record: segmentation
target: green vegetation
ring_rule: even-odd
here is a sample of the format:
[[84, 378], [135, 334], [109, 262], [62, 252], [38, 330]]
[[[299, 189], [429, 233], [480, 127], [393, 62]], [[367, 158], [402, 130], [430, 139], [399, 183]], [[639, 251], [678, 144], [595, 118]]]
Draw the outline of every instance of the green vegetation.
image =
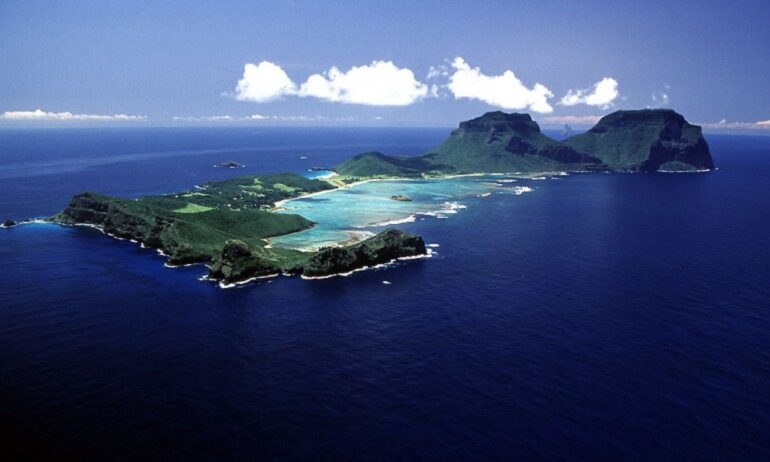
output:
[[434, 169], [458, 173], [498, 173], [570, 170], [581, 169], [600, 164], [599, 160], [590, 155], [580, 154], [565, 145], [542, 134], [538, 125], [528, 114], [508, 114], [498, 111], [484, 114], [483, 116], [461, 123], [442, 144], [423, 157]]
[[442, 144], [424, 156], [411, 158], [390, 157], [374, 152], [360, 154], [337, 167], [336, 171], [345, 177], [366, 178], [440, 176], [450, 174], [533, 172], [592, 169], [601, 169], [601, 161], [591, 155], [579, 153], [569, 147], [542, 134], [538, 125], [526, 114], [507, 114], [499, 111], [487, 113], [480, 117], [461, 123]]
[[661, 164], [657, 171], [666, 172], [689, 172], [698, 170], [697, 167], [690, 164], [674, 160]]
[[259, 178], [254, 178], [252, 184], [248, 184], [244, 185], [243, 186], [244, 191], [246, 189], [250, 190], [259, 191], [263, 190], [263, 186], [260, 181]]
[[[176, 264], [209, 261], [220, 253], [226, 241], [236, 238], [255, 248], [264, 248], [266, 238], [298, 231], [312, 227], [312, 222], [298, 215], [272, 213], [263, 209], [274, 208], [274, 202], [303, 194], [334, 188], [324, 181], [310, 180], [294, 173], [256, 177], [244, 177], [218, 182], [205, 183], [198, 191], [158, 196], [144, 196], [134, 200], [128, 200], [91, 193], [76, 195], [64, 211], [52, 217], [53, 221], [65, 224], [89, 224], [99, 226], [109, 234], [138, 241], [150, 247], [157, 248], [170, 256], [171, 262]], [[280, 260], [290, 256], [291, 252], [282, 252], [274, 257]], [[259, 187], [261, 192], [244, 191], [244, 187]]]
[[[443, 144], [421, 157], [390, 157], [377, 152], [359, 154], [336, 168], [337, 176], [326, 181], [309, 179], [292, 173], [242, 177], [204, 184], [193, 191], [127, 200], [86, 192], [73, 197], [68, 207], [49, 220], [57, 223], [94, 225], [114, 236], [131, 239], [164, 252], [173, 264], [211, 262], [210, 277], [229, 283], [277, 273], [302, 273], [307, 276], [322, 276], [386, 262], [391, 259], [427, 253], [422, 238], [392, 229], [352, 246], [327, 248], [311, 253], [267, 246], [264, 239], [309, 228], [314, 224], [300, 215], [272, 213], [276, 203], [290, 198], [343, 186], [352, 181], [373, 178], [419, 178], [464, 173], [513, 173], [531, 174], [564, 170], [687, 171], [714, 168], [710, 153], [699, 127], [688, 124], [681, 115], [669, 110], [646, 110], [642, 111], [618, 111], [603, 118], [587, 133], [559, 142], [545, 136], [529, 115], [492, 112], [460, 124]], [[409, 196], [393, 195], [392, 200], [409, 201]], [[9, 219], [2, 226], [14, 226]]]
[[[307, 266], [314, 275], [322, 274], [321, 261], [330, 269], [336, 268], [334, 256], [325, 251], [324, 256], [313, 259], [317, 254], [267, 246], [264, 239], [309, 228], [314, 224], [303, 217], [293, 214], [279, 214], [261, 209], [266, 207], [272, 208], [275, 201], [332, 188], [329, 184], [319, 180], [310, 180], [293, 173], [258, 177], [247, 177], [207, 184], [201, 187], [206, 193], [196, 192], [158, 196], [146, 196], [133, 200], [111, 197], [94, 193], [84, 193], [74, 196], [65, 210], [49, 219], [53, 222], [64, 224], [84, 224], [96, 226], [113, 236], [137, 241], [148, 247], [158, 249], [168, 256], [171, 264], [211, 262], [210, 277], [230, 283], [258, 276], [283, 272], [302, 273]], [[424, 244], [415, 246], [415, 237], [390, 230], [387, 239], [369, 240], [367, 246], [346, 253], [345, 268], [352, 265], [364, 266], [385, 257], [394, 258], [425, 251]], [[242, 194], [242, 188], [258, 186], [262, 192], [259, 197]], [[405, 240], [403, 248], [396, 245], [401, 237]], [[384, 247], [378, 251], [375, 247], [379, 242]], [[193, 196], [197, 202], [187, 202]]]
[[228, 240], [224, 245], [220, 254], [213, 260], [210, 271], [210, 277], [229, 284], [255, 277], [261, 277], [283, 273], [300, 274], [309, 277], [320, 277], [348, 272], [364, 267], [386, 263], [399, 258], [428, 254], [422, 237], [389, 228], [380, 233], [359, 243], [343, 247], [328, 247], [311, 254], [304, 254], [296, 251], [292, 254], [284, 254], [283, 258], [279, 258], [262, 248], [255, 248], [240, 240]]
[[332, 247], [319, 250], [298, 268], [305, 276], [314, 277], [343, 273], [365, 266], [372, 266], [388, 262], [394, 259], [418, 255], [425, 255], [427, 251], [422, 237], [397, 230], [390, 227], [384, 231], [359, 243], [344, 247]]
[[192, 203], [188, 203], [182, 208], [174, 210], [175, 213], [198, 213], [213, 210], [213, 207], [202, 206], [197, 204]]
[[[293, 173], [285, 173], [273, 175], [240, 177], [223, 181], [207, 183], [199, 187], [198, 192], [208, 195], [196, 198], [195, 203], [199, 205], [216, 208], [227, 208], [241, 210], [259, 208], [263, 209], [270, 208], [279, 201], [304, 194], [316, 192], [335, 188], [323, 180], [312, 180]], [[169, 199], [169, 195], [163, 197]]]
[[[375, 152], [361, 154], [336, 167], [342, 181], [371, 178], [435, 176], [471, 173], [523, 173], [584, 170], [656, 171], [665, 164], [664, 170], [675, 170], [712, 169], [713, 163], [709, 150], [699, 127], [688, 124], [682, 116], [670, 110], [644, 110], [640, 111], [618, 111], [601, 119], [597, 125], [585, 134], [574, 136], [563, 142], [556, 141], [543, 134], [528, 114], [508, 114], [501, 112], [489, 112], [480, 117], [461, 123], [442, 144], [423, 156], [411, 158], [391, 157]], [[679, 164], [666, 164], [675, 161]]]
[[613, 170], [630, 171], [656, 171], [660, 169], [684, 171], [698, 169], [713, 169], [714, 165], [708, 146], [702, 136], [701, 127], [690, 124], [679, 114], [671, 110], [663, 109], [653, 110], [617, 111], [602, 118], [594, 127], [584, 134], [573, 136], [564, 143], [580, 152], [589, 152], [598, 157]]
[[404, 158], [387, 156], [378, 152], [367, 152], [355, 156], [349, 160], [340, 165], [335, 169], [338, 174], [350, 178], [374, 178], [379, 177], [383, 178], [402, 177], [409, 178], [420, 177], [424, 171], [429, 170], [430, 166], [420, 158]]
[[286, 185], [282, 183], [276, 183], [272, 186], [277, 190], [282, 191], [288, 193], [293, 193], [298, 190], [297, 189], [297, 188]]
[[159, 249], [170, 256], [171, 262], [177, 264], [208, 261], [218, 254], [227, 240], [238, 238], [255, 247], [263, 247], [265, 238], [298, 231], [312, 227], [312, 222], [298, 215], [272, 213], [256, 209], [234, 210], [226, 207], [191, 213], [177, 213], [180, 201], [162, 196], [148, 196], [133, 201], [90, 193], [76, 195], [65, 210], [53, 217], [52, 221], [64, 224], [88, 224], [98, 226], [111, 235], [138, 241], [150, 247]]

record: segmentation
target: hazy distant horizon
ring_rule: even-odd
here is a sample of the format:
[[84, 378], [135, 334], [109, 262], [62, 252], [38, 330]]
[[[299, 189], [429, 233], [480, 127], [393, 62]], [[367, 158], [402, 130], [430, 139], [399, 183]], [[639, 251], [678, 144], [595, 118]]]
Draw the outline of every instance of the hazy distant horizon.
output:
[[382, 126], [451, 126], [491, 110], [530, 112], [544, 126], [578, 125], [619, 109], [674, 108], [690, 121], [710, 129], [770, 132], [770, 91], [765, 80], [770, 71], [768, 5], [763, 2], [650, 2], [620, 5], [610, 1], [596, 0], [587, 3], [533, 2], [390, 2], [384, 4], [338, 1], [310, 2], [229, 2], [226, 9], [200, 0], [184, 4], [143, 2], [4, 2], [0, 7], [0, 127], [85, 124], [102, 125], [238, 124], [246, 118], [256, 124]]

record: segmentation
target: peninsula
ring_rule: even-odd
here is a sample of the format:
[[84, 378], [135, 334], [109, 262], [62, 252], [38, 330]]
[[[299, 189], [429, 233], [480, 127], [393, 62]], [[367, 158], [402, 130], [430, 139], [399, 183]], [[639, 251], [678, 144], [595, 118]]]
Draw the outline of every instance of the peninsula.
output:
[[[375, 179], [432, 178], [461, 174], [526, 173], [565, 171], [625, 171], [638, 172], [711, 170], [714, 164], [700, 128], [686, 122], [682, 116], [671, 110], [642, 110], [638, 111], [618, 111], [603, 118], [589, 131], [560, 142], [545, 136], [529, 115], [491, 112], [460, 124], [440, 146], [420, 157], [394, 157], [375, 152], [359, 154], [335, 168], [336, 176], [328, 179], [309, 179], [293, 173], [242, 177], [204, 184], [186, 192], [126, 199], [86, 192], [73, 197], [65, 209], [47, 220], [57, 224], [91, 226], [117, 238], [128, 239], [157, 250], [167, 257], [170, 265], [204, 263], [209, 266], [208, 278], [228, 285], [280, 274], [296, 274], [314, 278], [346, 273], [400, 259], [426, 256], [430, 253], [421, 237], [391, 228], [355, 244], [309, 252], [270, 246], [266, 238], [302, 231], [314, 224], [300, 215], [276, 212], [276, 206], [284, 200], [327, 191], [359, 181]], [[396, 201], [410, 201], [408, 196], [391, 196]]]

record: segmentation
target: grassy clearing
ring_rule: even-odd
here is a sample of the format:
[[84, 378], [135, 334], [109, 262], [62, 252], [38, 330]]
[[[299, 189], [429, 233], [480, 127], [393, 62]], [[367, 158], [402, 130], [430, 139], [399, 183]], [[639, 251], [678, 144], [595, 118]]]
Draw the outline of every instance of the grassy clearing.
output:
[[298, 188], [292, 187], [282, 183], [276, 183], [272, 185], [274, 189], [288, 193], [292, 193], [296, 191], [297, 191]]
[[248, 189], [254, 191], [260, 191], [264, 189], [264, 187], [262, 183], [258, 178], [254, 178], [252, 184], [243, 185], [243, 188]]
[[322, 181], [324, 181], [336, 188], [338, 188], [342, 187], [346, 185], [346, 181], [345, 178], [334, 177], [334, 178], [325, 179]]
[[209, 211], [214, 209], [213, 207], [209, 207], [196, 204], [192, 203], [186, 203], [185, 207], [173, 210], [173, 212], [177, 213], [188, 214], [199, 213]]

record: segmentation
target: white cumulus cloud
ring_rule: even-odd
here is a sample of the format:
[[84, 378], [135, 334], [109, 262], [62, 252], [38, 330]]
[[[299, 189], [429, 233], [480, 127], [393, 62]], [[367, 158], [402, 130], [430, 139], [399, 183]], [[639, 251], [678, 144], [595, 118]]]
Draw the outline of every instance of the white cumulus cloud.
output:
[[297, 89], [295, 84], [281, 67], [268, 61], [263, 61], [258, 64], [248, 63], [244, 66], [244, 70], [242, 78], [238, 82], [235, 91], [235, 98], [244, 101], [251, 101], [261, 103], [272, 101], [286, 95], [291, 95], [296, 94]]
[[649, 108], [656, 108], [668, 106], [670, 103], [670, 98], [668, 93], [664, 92], [660, 92], [660, 93], [653, 91], [651, 95], [652, 104], [647, 106]]
[[399, 68], [391, 61], [373, 61], [370, 65], [355, 66], [344, 73], [335, 66], [322, 74], [313, 74], [300, 87], [298, 95], [305, 97], [313, 97], [332, 102], [378, 106], [405, 106], [416, 102], [429, 95], [429, 88], [423, 83], [415, 79], [414, 73], [409, 68]]
[[619, 95], [618, 86], [618, 82], [614, 78], [608, 77], [604, 77], [591, 88], [576, 90], [569, 90], [566, 95], [562, 98], [560, 103], [565, 106], [571, 106], [583, 104], [605, 108], [609, 107]]
[[480, 100], [494, 106], [506, 109], [523, 109], [528, 108], [535, 112], [549, 113], [554, 110], [547, 100], [554, 95], [549, 89], [540, 83], [536, 83], [531, 89], [524, 85], [515, 75], [513, 71], [507, 69], [502, 75], [490, 76], [483, 74], [478, 67], [473, 68], [461, 57], [456, 57], [451, 64], [454, 71], [449, 77], [449, 82], [446, 86], [456, 99], [464, 98]]
[[731, 130], [735, 129], [740, 130], [770, 130], [770, 120], [764, 120], [753, 122], [745, 122], [729, 121], [726, 119], [722, 119], [718, 122], [714, 123], [700, 123], [701, 127], [708, 129], [727, 130]]
[[441, 65], [437, 66], [430, 66], [429, 70], [426, 76], [426, 79], [431, 80], [444, 77], [448, 77], [449, 71], [446, 65]]
[[566, 115], [562, 116], [554, 116], [544, 117], [542, 120], [543, 123], [548, 124], [554, 124], [559, 125], [563, 124], [578, 125], [594, 125], [600, 120], [602, 116], [596, 115], [574, 116], [576, 115]]
[[357, 120], [351, 117], [330, 117], [319, 115], [274, 115], [252, 114], [245, 116], [217, 115], [211, 116], [175, 116], [171, 119], [176, 122], [199, 122], [234, 123], [267, 122], [351, 122]]
[[198, 122], [204, 121], [207, 122], [227, 122], [232, 121], [237, 119], [232, 116], [228, 115], [217, 115], [213, 116], [174, 116], [173, 119], [175, 121]]
[[111, 115], [89, 114], [74, 114], [70, 112], [48, 112], [40, 109], [32, 111], [7, 111], [0, 115], [0, 120], [17, 121], [137, 121], [146, 120], [146, 116], [142, 115], [137, 115], [115, 114]]

